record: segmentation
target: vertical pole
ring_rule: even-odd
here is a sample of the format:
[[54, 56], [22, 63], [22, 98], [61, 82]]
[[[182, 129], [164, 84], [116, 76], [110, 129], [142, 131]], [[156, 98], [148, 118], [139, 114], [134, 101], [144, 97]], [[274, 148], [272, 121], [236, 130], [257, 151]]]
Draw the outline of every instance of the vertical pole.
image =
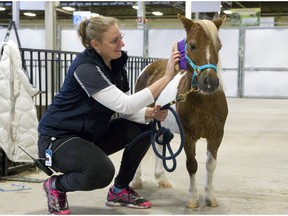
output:
[[137, 4], [138, 7], [137, 12], [137, 23], [138, 25], [137, 24], [138, 29], [142, 29], [144, 28], [145, 12], [145, 5], [144, 1], [138, 1]]
[[18, 1], [12, 1], [12, 20], [14, 21], [16, 28], [19, 28], [19, 24], [20, 24], [19, 20], [21, 19], [19, 19], [20, 15], [19, 17], [20, 6], [20, 2]]
[[244, 87], [244, 67], [245, 61], [244, 63], [245, 55], [245, 44], [244, 46], [245, 40], [245, 30], [242, 24], [240, 22], [239, 35], [239, 47], [238, 54], [239, 52], [238, 59], [238, 75], [237, 92], [237, 96], [241, 98], [243, 97]]
[[191, 0], [186, 0], [185, 3], [185, 17], [189, 19], [193, 18], [191, 17], [192, 13], [192, 4]]
[[138, 29], [143, 29], [143, 57], [146, 58], [148, 57], [148, 31], [146, 23], [145, 8], [145, 2], [143, 1], [138, 1], [137, 3], [138, 7], [137, 12], [137, 25]]
[[149, 48], [148, 50], [149, 45], [149, 41], [148, 37], [149, 39], [148, 30], [147, 24], [144, 23], [144, 27], [143, 31], [144, 37], [143, 35], [144, 40], [143, 49], [143, 56], [144, 58], [148, 58], [149, 56]]
[[[57, 2], [51, 1], [46, 1], [45, 4], [45, 35], [46, 39], [45, 44], [45, 48], [51, 50], [56, 50], [56, 45], [57, 47], [56, 40], [56, 32], [56, 9], [55, 9]], [[53, 101], [55, 88], [54, 90], [54, 85], [56, 81], [54, 77], [56, 77], [55, 72], [56, 74], [56, 68], [54, 65], [54, 53], [51, 53], [51, 57], [52, 61], [51, 62], [47, 61], [45, 66], [47, 70], [46, 74], [47, 78], [47, 84], [46, 89], [49, 89], [49, 91], [46, 91], [46, 97], [47, 97], [49, 101], [47, 105]]]
[[55, 50], [56, 48], [56, 9], [55, 11], [56, 2], [52, 1], [49, 1], [45, 2], [45, 27], [46, 45], [46, 49], [48, 49]]

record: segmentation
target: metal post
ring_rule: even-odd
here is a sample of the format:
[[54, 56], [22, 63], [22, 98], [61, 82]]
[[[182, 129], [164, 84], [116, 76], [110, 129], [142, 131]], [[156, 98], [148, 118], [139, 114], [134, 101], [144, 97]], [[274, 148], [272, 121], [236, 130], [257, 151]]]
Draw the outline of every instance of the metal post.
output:
[[45, 26], [46, 44], [46, 49], [56, 50], [56, 11], [55, 6], [56, 8], [56, 2], [52, 1], [48, 1], [46, 2], [45, 3]]
[[185, 17], [189, 19], [193, 18], [191, 17], [192, 13], [192, 4], [191, 0], [186, 0], [185, 3]]
[[144, 28], [145, 14], [145, 2], [143, 1], [138, 1], [137, 4], [138, 7], [137, 12], [137, 23], [138, 25], [137, 24], [138, 29], [142, 29]]
[[243, 26], [240, 22], [239, 35], [239, 47], [238, 54], [239, 52], [238, 59], [238, 75], [237, 92], [237, 96], [241, 98], [243, 97], [244, 83], [244, 62], [245, 56], [244, 58], [245, 52], [244, 44], [245, 38], [245, 31]]
[[[56, 45], [57, 47], [56, 40], [56, 6], [57, 2], [52, 1], [48, 1], [46, 2], [45, 3], [45, 25], [46, 45], [46, 49], [52, 50], [56, 50]], [[47, 98], [51, 98], [51, 101], [53, 101], [54, 95], [54, 90], [55, 92], [54, 85], [56, 81], [57, 80], [54, 80], [56, 68], [54, 66], [54, 59], [51, 59], [53, 60], [46, 65], [45, 66], [47, 70], [48, 84], [49, 85], [45, 87], [51, 91], [46, 91], [47, 96], [50, 96]], [[54, 58], [54, 54], [52, 53], [53, 58]]]
[[138, 29], [143, 29], [143, 57], [146, 58], [149, 56], [148, 53], [148, 31], [146, 23], [145, 8], [145, 2], [143, 1], [138, 1], [137, 3], [138, 7], [137, 12], [137, 17]]
[[19, 20], [20, 15], [19, 17], [20, 6], [20, 2], [18, 1], [12, 1], [12, 19], [15, 23], [15, 25], [18, 29], [19, 27], [19, 21], [20, 19]]

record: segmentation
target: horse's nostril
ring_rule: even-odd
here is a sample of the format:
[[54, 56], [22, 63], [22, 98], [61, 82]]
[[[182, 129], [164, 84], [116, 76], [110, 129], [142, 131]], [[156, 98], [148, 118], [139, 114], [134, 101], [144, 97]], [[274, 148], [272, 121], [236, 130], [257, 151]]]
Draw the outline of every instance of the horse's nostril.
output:
[[213, 89], [218, 87], [219, 83], [219, 81], [217, 78], [216, 80], [214, 79], [208, 78], [210, 77], [205, 77], [204, 80], [204, 86], [208, 89], [214, 88]]
[[204, 80], [204, 84], [207, 85], [211, 84], [210, 83], [210, 80], [207, 76]]
[[211, 82], [210, 78], [206, 77], [204, 80], [204, 84], [209, 90], [212, 86], [211, 87]]

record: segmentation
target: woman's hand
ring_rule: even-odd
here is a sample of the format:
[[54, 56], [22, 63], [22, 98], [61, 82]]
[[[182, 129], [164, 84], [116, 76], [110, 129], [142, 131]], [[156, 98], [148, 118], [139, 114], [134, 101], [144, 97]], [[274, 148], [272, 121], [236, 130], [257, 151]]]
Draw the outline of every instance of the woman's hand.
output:
[[148, 114], [149, 112], [148, 116], [149, 114], [149, 118], [153, 118], [160, 122], [165, 120], [168, 115], [168, 109], [160, 110], [161, 106], [160, 105], [156, 105], [156, 106], [152, 108], [148, 108], [147, 111]]
[[175, 66], [180, 60], [180, 53], [179, 51], [175, 51], [171, 53], [170, 59], [169, 59], [166, 67], [166, 71], [163, 77], [162, 77], [149, 86], [148, 87], [152, 94], [154, 98], [154, 99], [158, 97], [161, 92], [174, 77], [177, 73], [178, 71], [175, 70]]
[[175, 71], [175, 66], [180, 60], [180, 52], [178, 51], [174, 51], [172, 52], [167, 64], [166, 71], [164, 76], [168, 77], [168, 79], [172, 80], [177, 73], [176, 69]]

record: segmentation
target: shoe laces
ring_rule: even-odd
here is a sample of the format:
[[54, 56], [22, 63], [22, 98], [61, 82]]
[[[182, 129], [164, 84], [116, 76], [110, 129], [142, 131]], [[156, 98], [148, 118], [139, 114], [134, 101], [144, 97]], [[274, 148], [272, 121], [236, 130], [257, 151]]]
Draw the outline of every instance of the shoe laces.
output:
[[61, 209], [65, 208], [67, 203], [67, 197], [65, 192], [58, 192], [58, 202]]
[[132, 188], [128, 186], [126, 189], [128, 193], [128, 196], [130, 201], [135, 200], [135, 201], [139, 199], [143, 199], [143, 197], [140, 197], [138, 193]]
[[50, 205], [52, 206], [59, 211], [63, 210], [66, 207], [68, 207], [67, 197], [66, 192], [63, 192], [55, 190], [50, 187], [49, 200]]

